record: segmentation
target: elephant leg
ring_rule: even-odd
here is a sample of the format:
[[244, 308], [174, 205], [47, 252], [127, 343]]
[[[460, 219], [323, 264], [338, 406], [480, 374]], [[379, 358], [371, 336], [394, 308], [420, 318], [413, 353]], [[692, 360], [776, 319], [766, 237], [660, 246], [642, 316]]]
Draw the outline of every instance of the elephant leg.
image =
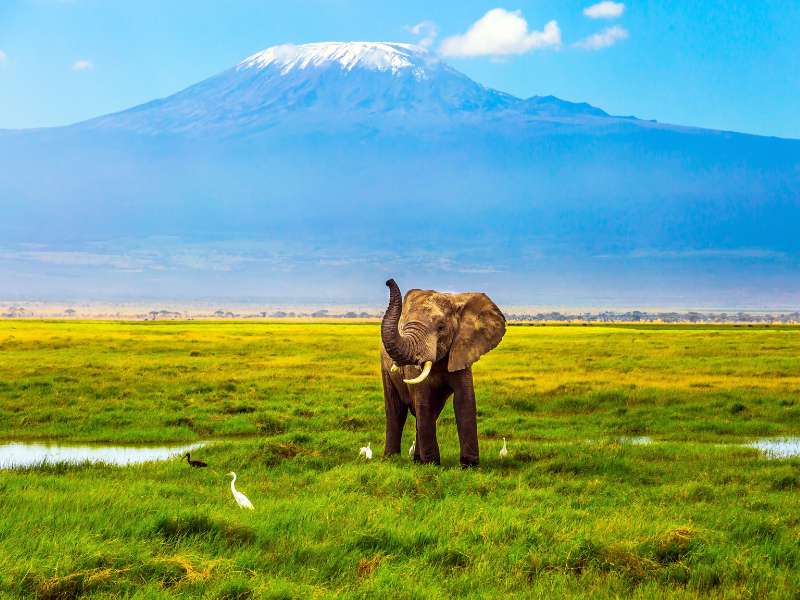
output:
[[439, 448], [436, 436], [436, 419], [437, 413], [436, 408], [431, 401], [430, 394], [426, 393], [423, 398], [418, 398], [415, 403], [416, 407], [416, 428], [417, 450], [419, 454], [420, 462], [440, 464], [440, 455]]
[[479, 455], [477, 429], [477, 410], [471, 369], [467, 368], [456, 373], [454, 389], [454, 409], [460, 445], [460, 461], [463, 467], [477, 466], [479, 462]]
[[401, 441], [403, 429], [407, 418], [408, 411], [408, 407], [402, 400], [397, 390], [390, 379], [389, 374], [383, 371], [382, 374], [386, 420], [386, 434], [385, 441], [384, 456], [388, 456], [394, 454], [399, 454], [401, 450]]
[[[414, 462], [434, 462], [438, 465], [440, 456], [439, 451], [438, 442], [436, 438], [436, 423], [450, 393], [447, 393], [438, 397], [433, 397], [429, 403], [422, 403], [427, 407], [426, 411], [426, 416], [433, 424], [433, 445], [435, 449], [435, 458], [433, 461], [429, 460], [423, 460], [422, 456], [422, 444], [420, 440], [420, 428], [418, 424], [416, 430]], [[417, 422], [419, 425], [419, 416], [417, 416]]]

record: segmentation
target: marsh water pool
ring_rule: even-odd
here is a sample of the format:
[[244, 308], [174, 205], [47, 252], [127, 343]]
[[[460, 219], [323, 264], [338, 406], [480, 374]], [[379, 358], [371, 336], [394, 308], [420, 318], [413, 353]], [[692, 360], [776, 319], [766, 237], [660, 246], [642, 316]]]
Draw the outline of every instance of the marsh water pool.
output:
[[[800, 437], [788, 437], [786, 438], [764, 438], [738, 445], [756, 449], [761, 451], [765, 458], [793, 458], [800, 455]], [[646, 436], [639, 437], [624, 437], [620, 438], [620, 443], [638, 446], [652, 444], [656, 442], [653, 438]]]
[[[762, 438], [749, 443], [739, 444], [744, 446], [754, 448], [761, 451], [766, 458], [775, 459], [791, 458], [800, 456], [800, 437], [787, 437], [783, 438]], [[623, 437], [619, 438], [620, 443], [634, 445], [647, 445], [657, 442], [653, 438], [646, 436], [640, 436], [638, 437]]]
[[[126, 466], [168, 460], [207, 446], [210, 442], [204, 441], [177, 446], [131, 446], [94, 444], [76, 445], [63, 445], [54, 443], [40, 442], [31, 443], [15, 442], [0, 443], [0, 469], [9, 469], [34, 467], [44, 464], [63, 464], [102, 463], [117, 466]], [[773, 459], [791, 458], [800, 456], [800, 437], [788, 437], [786, 438], [764, 438], [740, 445], [760, 450], [766, 458]], [[634, 445], [648, 445], [656, 442], [650, 436], [621, 437], [619, 442]]]
[[761, 439], [746, 445], [761, 451], [766, 457], [775, 459], [796, 457], [800, 456], [800, 437], [788, 437], [790, 438], [770, 439]]
[[31, 443], [12, 442], [8, 443], [0, 443], [0, 469], [35, 467], [44, 464], [61, 464], [102, 463], [118, 466], [124, 466], [171, 459], [205, 446], [208, 442], [201, 442], [177, 446], [131, 446], [88, 444], [82, 445], [65, 445], [42, 442]]

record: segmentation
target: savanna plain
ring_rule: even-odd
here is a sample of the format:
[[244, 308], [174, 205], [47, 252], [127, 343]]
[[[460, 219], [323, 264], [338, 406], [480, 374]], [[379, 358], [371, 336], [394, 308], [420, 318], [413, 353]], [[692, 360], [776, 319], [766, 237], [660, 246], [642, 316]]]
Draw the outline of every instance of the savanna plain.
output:
[[[800, 598], [800, 458], [770, 459], [745, 443], [758, 438], [800, 435], [800, 328], [785, 327], [685, 326], [510, 326], [501, 345], [474, 365], [482, 466], [469, 470], [459, 469], [457, 437], [451, 404], [445, 408], [438, 427], [443, 466], [415, 466], [407, 456], [380, 458], [384, 423], [377, 323], [0, 321], [0, 439], [167, 444], [212, 440], [192, 455], [208, 462], [207, 469], [194, 469], [179, 459], [125, 467], [48, 464], [0, 471], [0, 597], [7, 598], [433, 598], [469, 597], [682, 598]], [[241, 511], [232, 498], [226, 473], [233, 470], [256, 511]], [[373, 461], [358, 459], [358, 449], [369, 441], [377, 453]], [[408, 419], [403, 448], [411, 444], [414, 422]], [[503, 436], [508, 439], [509, 458], [498, 458]], [[645, 435], [651, 443], [632, 443]]]

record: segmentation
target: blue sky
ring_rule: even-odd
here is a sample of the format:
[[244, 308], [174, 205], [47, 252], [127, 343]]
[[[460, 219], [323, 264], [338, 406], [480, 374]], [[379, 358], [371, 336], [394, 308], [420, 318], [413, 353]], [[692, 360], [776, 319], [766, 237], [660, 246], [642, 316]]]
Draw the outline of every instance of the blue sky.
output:
[[0, 129], [65, 124], [114, 111], [169, 94], [231, 66], [249, 54], [274, 44], [334, 40], [427, 41], [435, 51], [446, 51], [450, 63], [483, 84], [521, 96], [553, 94], [569, 100], [590, 102], [615, 114], [629, 114], [669, 122], [800, 139], [800, 69], [796, 67], [800, 49], [800, 2], [705, 0], [701, 2], [634, 1], [606, 4], [584, 13], [595, 1], [537, 0], [506, 3], [461, 0], [457, 2], [346, 0], [227, 0], [5, 0], [0, 3]]

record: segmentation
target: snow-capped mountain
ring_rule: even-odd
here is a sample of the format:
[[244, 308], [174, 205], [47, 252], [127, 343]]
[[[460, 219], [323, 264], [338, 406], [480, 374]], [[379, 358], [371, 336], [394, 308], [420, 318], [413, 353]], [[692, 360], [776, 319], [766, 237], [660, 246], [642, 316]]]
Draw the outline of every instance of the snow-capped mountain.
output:
[[422, 47], [409, 44], [378, 42], [329, 42], [300, 45], [274, 46], [244, 59], [238, 65], [173, 95], [123, 112], [90, 121], [84, 126], [149, 133], [180, 132], [203, 136], [248, 134], [288, 123], [293, 131], [347, 126], [352, 123], [371, 124], [388, 120], [404, 127], [413, 126], [414, 119], [424, 118], [423, 127], [469, 122], [474, 125], [482, 118], [528, 118], [532, 116], [609, 116], [601, 110], [588, 105], [565, 102], [553, 97], [522, 99], [482, 86], [448, 65]]
[[800, 299], [800, 239], [791, 225], [800, 221], [800, 141], [673, 126], [608, 114], [596, 107], [544, 95], [523, 99], [480, 85], [422, 48], [399, 43], [333, 42], [269, 48], [169, 97], [67, 127], [0, 133], [0, 296], [16, 297], [23, 292], [93, 296], [117, 294], [247, 295], [251, 297], [383, 299], [382, 283], [390, 274], [419, 287], [492, 290], [506, 303], [696, 305], [701, 298], [719, 307]]
[[379, 42], [326, 42], [300, 45], [284, 45], [274, 46], [248, 57], [237, 66], [236, 70], [256, 69], [262, 70], [272, 66], [278, 67], [282, 75], [286, 75], [293, 70], [304, 70], [310, 68], [338, 68], [344, 71], [351, 71], [356, 68], [378, 71], [389, 71], [394, 77], [408, 70], [416, 79], [424, 79], [429, 77], [427, 70], [439, 67], [441, 63], [423, 48], [412, 44]]

